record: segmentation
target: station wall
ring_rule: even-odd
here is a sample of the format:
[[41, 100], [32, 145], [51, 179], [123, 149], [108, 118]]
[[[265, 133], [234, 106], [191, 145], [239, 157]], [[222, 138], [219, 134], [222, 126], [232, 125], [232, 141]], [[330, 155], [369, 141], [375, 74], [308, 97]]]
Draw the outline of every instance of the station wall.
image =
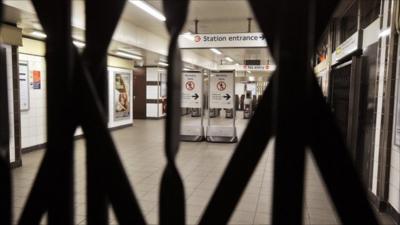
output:
[[[21, 145], [23, 150], [27, 150], [42, 147], [46, 142], [47, 137], [46, 132], [46, 75], [45, 46], [44, 42], [26, 38], [23, 38], [23, 45], [18, 49], [19, 53], [19, 62], [23, 62], [28, 64], [29, 83], [28, 87], [29, 101], [29, 110], [21, 110]], [[109, 122], [108, 126], [112, 128], [129, 125], [133, 124], [132, 109], [132, 77], [133, 61], [116, 57], [110, 56], [108, 58], [108, 64], [109, 104]], [[129, 116], [121, 118], [115, 119], [115, 86], [115, 74], [119, 73], [126, 74], [129, 78], [130, 82], [126, 85], [129, 90], [128, 98], [129, 106]], [[39, 88], [33, 84], [33, 74], [39, 74], [40, 84], [40, 88]], [[79, 127], [74, 135], [78, 136], [84, 134]]]

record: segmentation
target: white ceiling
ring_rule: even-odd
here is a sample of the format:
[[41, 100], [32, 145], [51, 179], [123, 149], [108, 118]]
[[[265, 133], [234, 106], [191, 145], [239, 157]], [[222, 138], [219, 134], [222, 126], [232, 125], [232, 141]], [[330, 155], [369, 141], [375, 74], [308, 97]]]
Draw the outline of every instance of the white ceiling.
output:
[[[247, 0], [191, 0], [187, 22], [183, 32], [190, 31], [195, 32], [194, 20], [199, 20], [198, 29], [198, 33], [220, 33], [247, 32], [248, 28], [248, 18], [253, 17], [250, 7]], [[122, 17], [123, 20], [142, 28], [163, 38], [168, 40], [168, 35], [164, 23], [156, 19], [127, 1]], [[229, 56], [239, 63], [243, 63], [247, 59], [260, 59], [263, 65], [271, 58], [266, 48], [258, 48], [236, 49], [219, 49], [223, 52], [223, 56], [218, 56], [206, 49], [200, 50], [183, 50], [186, 51], [191, 51], [206, 58], [219, 63], [223, 57]], [[4, 7], [5, 19], [9, 22], [14, 23], [24, 29], [40, 29], [40, 25], [28, 0], [14, 1], [12, 5], [19, 4], [18, 8], [25, 10], [21, 11], [15, 8], [7, 6]], [[73, 2], [74, 19], [84, 17], [84, 1], [77, 0]], [[162, 0], [148, 0], [147, 2], [162, 12]], [[253, 19], [251, 27], [251, 32], [260, 32], [257, 23]], [[82, 30], [74, 29], [74, 32], [82, 36]], [[111, 46], [120, 46], [117, 42]], [[130, 34], [121, 34], [125, 36]]]
[[227, 56], [231, 57], [234, 61], [235, 62], [230, 63], [225, 61], [222, 63], [227, 64], [236, 64], [234, 63], [244, 64], [244, 60], [255, 59], [261, 60], [261, 64], [267, 64], [268, 59], [271, 65], [273, 61], [270, 56], [269, 52], [267, 48], [225, 48], [223, 49], [218, 49], [222, 52], [221, 56], [214, 53], [208, 49], [201, 49], [181, 50], [184, 51], [193, 51], [197, 54], [205, 57], [210, 59], [219, 64], [221, 64], [221, 60], [223, 60]]

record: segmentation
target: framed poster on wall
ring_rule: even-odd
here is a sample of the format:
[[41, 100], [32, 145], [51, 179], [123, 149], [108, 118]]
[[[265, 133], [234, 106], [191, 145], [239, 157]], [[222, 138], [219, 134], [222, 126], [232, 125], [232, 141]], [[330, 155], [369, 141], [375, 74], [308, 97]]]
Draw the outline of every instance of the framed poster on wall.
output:
[[26, 61], [20, 61], [19, 64], [19, 76], [20, 96], [20, 110], [23, 111], [28, 111], [29, 109], [29, 73], [28, 62]]
[[129, 119], [130, 119], [131, 111], [131, 106], [130, 108], [131, 100], [131, 74], [129, 73], [119, 72], [115, 72], [114, 75], [114, 121]]

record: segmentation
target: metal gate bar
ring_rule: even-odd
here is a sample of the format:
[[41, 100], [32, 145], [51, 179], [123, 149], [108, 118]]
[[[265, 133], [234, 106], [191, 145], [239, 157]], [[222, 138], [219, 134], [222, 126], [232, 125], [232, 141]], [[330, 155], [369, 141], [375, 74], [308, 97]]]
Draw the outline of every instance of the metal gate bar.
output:
[[[378, 224], [377, 220], [369, 204], [360, 180], [329, 109], [324, 103], [321, 91], [309, 64], [315, 45], [339, 0], [315, 1], [273, 1], [249, 0], [253, 10], [278, 65], [278, 70], [258, 107], [232, 157], [201, 219], [199, 224], [227, 224], [271, 136], [276, 134], [273, 216], [273, 224], [302, 224], [304, 173], [304, 153], [306, 145], [310, 147], [341, 219], [344, 224]], [[145, 224], [144, 218], [128, 180], [107, 127], [107, 106], [106, 59], [107, 49], [123, 8], [125, 0], [86, 0], [86, 47], [82, 55], [72, 44], [70, 19], [71, 15], [71, 0], [32, 0], [47, 37], [46, 44], [46, 54], [48, 81], [47, 101], [48, 105], [48, 147], [22, 215], [18, 224], [38, 224], [44, 213], [48, 211], [49, 225], [73, 225], [73, 136], [77, 126], [82, 126], [87, 142], [87, 197], [88, 223], [95, 225], [108, 224], [108, 201], [112, 205], [120, 224]], [[175, 163], [175, 157], [179, 149], [181, 68], [182, 64], [177, 39], [186, 19], [189, 0], [163, 0], [167, 28], [171, 36], [168, 59], [168, 98], [165, 145], [167, 164], [162, 177], [160, 195], [160, 224], [185, 224], [184, 187]], [[10, 183], [8, 164], [8, 115], [6, 90], [3, 81], [0, 85], [0, 125], [2, 129], [0, 135], [0, 209], [7, 214], [0, 218], [2, 224], [11, 224]], [[0, 59], [2, 82], [5, 76], [5, 60]]]
[[11, 180], [9, 168], [9, 145], [10, 147], [9, 139], [10, 135], [9, 130], [9, 119], [8, 96], [8, 84], [6, 54], [6, 49], [0, 46], [0, 224], [11, 224]]

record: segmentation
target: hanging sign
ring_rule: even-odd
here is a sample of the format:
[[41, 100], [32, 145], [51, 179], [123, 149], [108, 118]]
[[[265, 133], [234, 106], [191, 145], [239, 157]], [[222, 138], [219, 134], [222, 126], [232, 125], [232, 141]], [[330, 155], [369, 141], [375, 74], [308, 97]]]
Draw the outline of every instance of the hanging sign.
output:
[[179, 36], [179, 47], [182, 48], [231, 48], [254, 47], [267, 47], [266, 40], [263, 33], [260, 32], [256, 33], [235, 33], [213, 34], [183, 34]]
[[19, 65], [19, 75], [20, 95], [20, 110], [23, 111], [29, 110], [29, 75], [28, 62], [20, 62]]
[[336, 48], [332, 55], [332, 64], [334, 64], [339, 60], [349, 55], [359, 49], [359, 32], [356, 32], [350, 37]]
[[215, 72], [211, 74], [210, 79], [210, 92], [209, 96], [210, 100], [209, 107], [212, 108], [221, 108], [230, 109], [234, 107], [234, 81], [235, 77], [233, 71], [229, 71], [227, 72]]
[[203, 77], [201, 72], [184, 72], [182, 78], [182, 97], [181, 102], [182, 108], [202, 108], [203, 92]]

